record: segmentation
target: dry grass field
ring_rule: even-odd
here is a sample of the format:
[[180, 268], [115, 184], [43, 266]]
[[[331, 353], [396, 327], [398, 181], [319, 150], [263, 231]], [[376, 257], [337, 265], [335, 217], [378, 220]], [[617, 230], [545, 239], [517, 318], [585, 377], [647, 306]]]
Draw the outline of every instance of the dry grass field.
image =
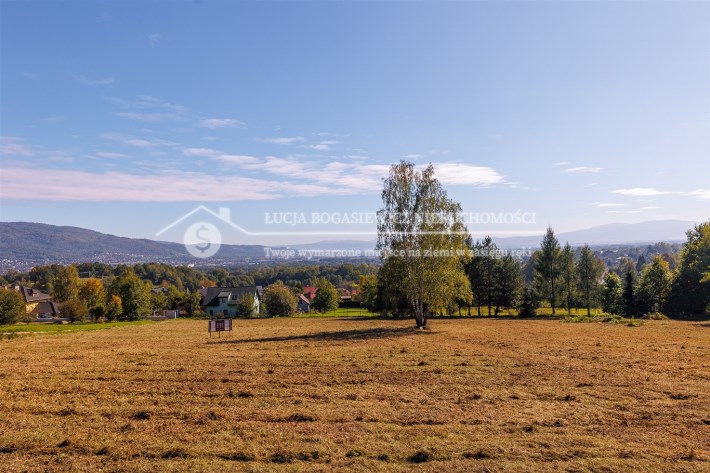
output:
[[649, 321], [640, 327], [594, 323], [567, 323], [557, 320], [476, 319], [431, 320], [431, 331], [414, 331], [412, 321], [365, 319], [266, 319], [236, 321], [232, 339], [207, 339], [206, 321], [181, 320], [87, 332], [52, 335], [30, 335], [0, 342], [0, 471], [327, 471], [710, 471], [710, 324], [702, 322]]

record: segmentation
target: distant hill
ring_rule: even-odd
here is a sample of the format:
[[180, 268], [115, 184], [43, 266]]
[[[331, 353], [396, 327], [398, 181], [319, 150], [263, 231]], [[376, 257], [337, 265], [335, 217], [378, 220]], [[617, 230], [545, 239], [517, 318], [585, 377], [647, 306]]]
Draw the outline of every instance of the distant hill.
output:
[[[662, 242], [678, 242], [686, 240], [685, 232], [693, 227], [698, 222], [669, 220], [651, 221], [633, 224], [617, 223], [593, 227], [588, 229], [559, 233], [555, 234], [562, 245], [568, 242], [573, 246], [580, 246], [585, 244], [594, 245], [629, 244], [642, 244]], [[293, 248], [319, 250], [341, 249], [346, 250], [356, 249], [365, 250], [372, 250], [375, 246], [375, 240], [325, 240], [316, 243], [288, 245]], [[502, 249], [538, 247], [543, 237], [543, 234], [529, 236], [513, 237], [493, 237], [494, 242]], [[474, 239], [481, 239], [480, 234]]]
[[[674, 242], [685, 241], [686, 237], [685, 232], [695, 226], [698, 222], [671, 220], [658, 220], [631, 224], [619, 223], [609, 224], [576, 231], [556, 233], [556, 236], [563, 246], [567, 241], [573, 246], [580, 246], [585, 244], [594, 245], [623, 244], [643, 244], [661, 242]], [[494, 238], [495, 243], [502, 248], [522, 248], [539, 246], [543, 236], [543, 234], [533, 236]]]
[[325, 240], [314, 243], [287, 245], [290, 248], [309, 250], [350, 250], [371, 251], [375, 250], [376, 240]]
[[[0, 267], [15, 267], [10, 262], [15, 261], [21, 262], [23, 267], [45, 264], [96, 261], [114, 264], [156, 261], [179, 264], [205, 262], [191, 256], [182, 244], [169, 242], [161, 242], [145, 239], [135, 239], [111, 235], [76, 227], [23, 222], [0, 222]], [[256, 245], [222, 245], [216, 259], [211, 259], [210, 263], [245, 261], [256, 259], [264, 259], [264, 247]]]

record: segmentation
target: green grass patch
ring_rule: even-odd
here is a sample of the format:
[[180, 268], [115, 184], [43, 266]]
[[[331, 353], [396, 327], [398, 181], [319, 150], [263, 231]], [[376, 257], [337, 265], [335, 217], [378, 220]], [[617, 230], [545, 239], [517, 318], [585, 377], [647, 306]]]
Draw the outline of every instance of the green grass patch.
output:
[[[587, 316], [587, 312], [586, 308], [572, 308], [569, 312], [563, 307], [556, 307], [555, 314], [557, 316], [570, 316], [574, 317], [579, 316]], [[552, 309], [548, 306], [543, 307], [539, 307], [536, 311], [537, 315], [552, 316]], [[592, 307], [590, 311], [590, 316], [602, 316], [606, 315], [601, 308]]]
[[374, 317], [379, 315], [379, 314], [371, 312], [366, 309], [362, 308], [339, 308], [335, 310], [323, 313], [312, 311], [308, 313], [300, 314], [294, 317], [310, 318], [327, 317]]
[[116, 322], [98, 323], [83, 323], [65, 324], [43, 323], [17, 324], [0, 326], [0, 334], [21, 333], [57, 333], [70, 332], [89, 331], [113, 328], [117, 327], [152, 324], [157, 323], [149, 320], [141, 320], [137, 321]]

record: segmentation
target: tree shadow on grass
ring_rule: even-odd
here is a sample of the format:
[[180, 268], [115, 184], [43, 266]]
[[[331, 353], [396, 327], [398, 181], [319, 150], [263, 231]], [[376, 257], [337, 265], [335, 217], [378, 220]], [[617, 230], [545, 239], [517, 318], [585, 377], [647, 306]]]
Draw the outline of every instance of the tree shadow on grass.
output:
[[223, 339], [217, 343], [224, 343], [241, 344], [250, 343], [273, 342], [300, 341], [360, 341], [410, 335], [415, 334], [428, 334], [432, 332], [425, 330], [419, 330], [414, 327], [392, 328], [384, 328], [374, 328], [355, 330], [333, 331], [312, 333], [299, 335], [279, 336], [250, 339]]
[[[433, 323], [444, 320], [467, 320], [471, 321], [482, 320], [528, 321], [549, 320], [562, 320], [568, 315], [538, 315], [529, 317], [513, 315], [461, 315], [447, 315], [441, 316], [437, 315], [427, 317], [428, 323]], [[375, 316], [349, 316], [326, 318], [330, 320], [360, 322], [367, 320], [400, 321], [410, 321], [414, 323], [414, 317], [401, 317], [377, 315]]]

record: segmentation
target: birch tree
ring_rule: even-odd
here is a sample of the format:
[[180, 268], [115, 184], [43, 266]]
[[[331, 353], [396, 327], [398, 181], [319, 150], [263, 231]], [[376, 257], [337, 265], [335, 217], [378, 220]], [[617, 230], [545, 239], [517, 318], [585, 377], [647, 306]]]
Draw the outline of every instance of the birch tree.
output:
[[417, 327], [424, 328], [427, 322], [427, 313], [438, 308], [450, 307], [455, 299], [468, 300], [471, 296], [470, 283], [464, 271], [467, 231], [460, 214], [461, 210], [460, 204], [450, 199], [438, 180], [434, 176], [434, 169], [432, 164], [419, 172], [412, 163], [403, 161], [391, 167], [382, 192], [383, 208], [378, 211], [378, 234], [377, 249], [381, 252], [384, 263], [390, 266], [397, 278], [383, 281], [384, 284], [395, 286], [406, 298], [408, 311], [415, 319]]

